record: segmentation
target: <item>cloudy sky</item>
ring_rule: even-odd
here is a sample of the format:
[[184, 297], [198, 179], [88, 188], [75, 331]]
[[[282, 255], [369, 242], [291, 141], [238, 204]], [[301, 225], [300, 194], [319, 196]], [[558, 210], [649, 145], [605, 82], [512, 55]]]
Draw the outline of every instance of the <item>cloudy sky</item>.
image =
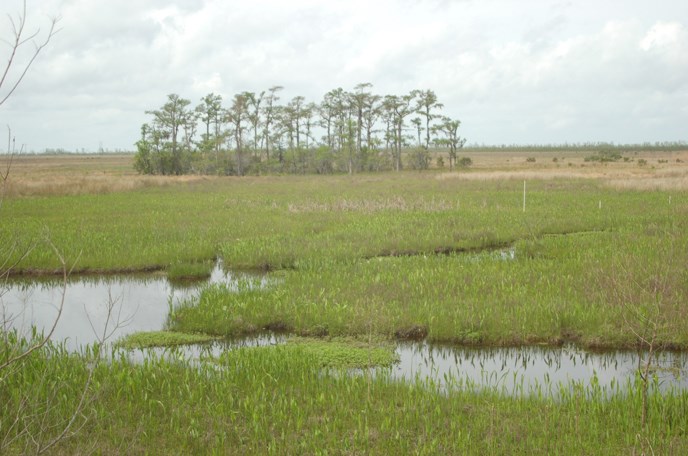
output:
[[[8, 123], [18, 143], [40, 152], [46, 148], [132, 150], [142, 123], [149, 120], [144, 111], [161, 107], [169, 93], [177, 93], [195, 103], [212, 91], [229, 100], [236, 92], [265, 90], [274, 85], [283, 85], [282, 102], [299, 95], [317, 103], [327, 91], [340, 87], [350, 91], [357, 83], [372, 82], [374, 93], [403, 95], [414, 89], [433, 89], [445, 106], [443, 114], [462, 120], [462, 132], [470, 144], [531, 144], [603, 141], [621, 143], [688, 140], [688, 0], [288, 0], [186, 0], [173, 2], [158, 0], [117, 1], [109, 0], [27, 0], [27, 31], [47, 30], [50, 16], [60, 15], [60, 30], [35, 63], [17, 91], [0, 109], [1, 139]], [[11, 39], [11, 27], [6, 15], [21, 12], [21, 0], [1, 0], [0, 38]], [[7, 62], [9, 47], [0, 47], [0, 63]], [[19, 54], [15, 63], [22, 64], [28, 54]], [[0, 90], [5, 95], [8, 82]]]

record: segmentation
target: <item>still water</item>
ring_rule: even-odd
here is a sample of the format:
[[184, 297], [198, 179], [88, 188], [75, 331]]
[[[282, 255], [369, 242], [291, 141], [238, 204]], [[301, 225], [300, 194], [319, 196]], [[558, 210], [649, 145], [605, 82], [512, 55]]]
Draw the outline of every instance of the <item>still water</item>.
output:
[[[111, 342], [128, 334], [141, 331], [154, 331], [164, 329], [170, 308], [198, 294], [201, 288], [210, 284], [225, 284], [230, 289], [237, 289], [239, 281], [249, 277], [257, 278], [255, 275], [225, 271], [221, 262], [217, 263], [208, 280], [182, 284], [171, 284], [164, 274], [88, 275], [71, 277], [64, 291], [65, 300], [52, 340], [64, 343], [69, 350], [75, 351], [84, 346], [98, 341], [106, 332]], [[9, 283], [0, 305], [0, 323], [4, 322], [4, 328], [13, 328], [25, 335], [30, 335], [32, 325], [47, 333], [57, 317], [63, 293], [62, 283], [56, 279], [20, 280]], [[268, 278], [262, 275], [259, 283], [263, 286], [267, 284]], [[109, 303], [113, 304], [111, 313]]]
[[[599, 353], [586, 351], [572, 346], [564, 347], [474, 348], [434, 345], [421, 343], [399, 343], [395, 349], [400, 361], [389, 370], [393, 378], [414, 381], [418, 379], [443, 388], [454, 387], [495, 390], [512, 395], [540, 393], [555, 395], [562, 385], [573, 385], [610, 391], [623, 386], [636, 376], [642, 353], [621, 351]], [[185, 285], [173, 285], [161, 274], [74, 277], [67, 284], [63, 309], [52, 338], [74, 351], [101, 338], [105, 328], [111, 342], [129, 333], [164, 329], [170, 308], [197, 295], [206, 284], [224, 284], [230, 289], [238, 289], [239, 282], [247, 278], [246, 274], [226, 271], [218, 262], [209, 280]], [[11, 282], [1, 298], [0, 319], [5, 328], [13, 328], [28, 336], [32, 326], [47, 332], [57, 316], [62, 294], [62, 284], [54, 279]], [[131, 352], [129, 356], [133, 361], [152, 354], [195, 360], [241, 346], [274, 345], [286, 342], [286, 336], [265, 334], [257, 337], [173, 349], [157, 349]], [[688, 390], [688, 353], [661, 352], [654, 363], [658, 368], [653, 371], [659, 390], [679, 389]], [[267, 276], [262, 276], [258, 286], [266, 286], [271, 282]], [[114, 303], [113, 312], [108, 315], [108, 303]]]

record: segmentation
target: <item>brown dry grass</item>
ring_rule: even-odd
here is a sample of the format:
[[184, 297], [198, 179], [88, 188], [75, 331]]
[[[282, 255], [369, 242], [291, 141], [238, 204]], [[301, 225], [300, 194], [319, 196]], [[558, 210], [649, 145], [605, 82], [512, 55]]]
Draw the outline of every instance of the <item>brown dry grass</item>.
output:
[[[16, 156], [12, 159], [10, 176], [5, 185], [4, 195], [8, 197], [91, 194], [101, 194], [134, 190], [149, 187], [158, 187], [214, 179], [208, 176], [145, 176], [137, 174], [133, 167], [133, 155], [119, 154], [111, 155], [47, 155]], [[0, 157], [0, 166], [4, 171], [8, 164], [8, 157]]]
[[[503, 153], [480, 153], [468, 154], [475, 164], [468, 170], [440, 173], [436, 177], [441, 180], [454, 179], [474, 181], [514, 180], [590, 179], [596, 180], [610, 187], [618, 189], [651, 190], [688, 190], [688, 151], [659, 153], [652, 152], [631, 154], [633, 161], [608, 163], [585, 162], [584, 157], [589, 153], [561, 154], [553, 153], [510, 155]], [[637, 163], [641, 158], [648, 163], [642, 167]], [[532, 156], [537, 157], [535, 162], [527, 162], [526, 159]], [[556, 156], [557, 162], [552, 161]]]
[[[590, 152], [472, 152], [464, 154], [474, 161], [470, 169], [453, 172], [438, 172], [433, 176], [440, 180], [456, 179], [474, 181], [578, 179], [593, 179], [615, 189], [654, 190], [688, 190], [688, 150], [677, 152], [646, 152], [627, 154], [633, 161], [608, 163], [585, 162], [584, 158]], [[217, 179], [209, 176], [144, 176], [137, 174], [133, 168], [133, 154], [104, 154], [100, 155], [17, 155], [12, 160], [10, 177], [5, 185], [4, 197], [57, 195], [98, 194], [127, 191], [150, 187], [157, 187]], [[364, 208], [360, 202], [342, 201], [332, 203], [333, 207], [307, 207], [295, 206], [288, 208], [294, 212], [330, 210], [369, 211], [404, 208], [409, 209], [409, 201], [387, 200], [372, 201]], [[6, 169], [9, 157], [0, 155], [0, 169]], [[638, 166], [639, 159], [647, 160], [646, 166]], [[528, 162], [527, 157], [536, 157], [536, 162]]]

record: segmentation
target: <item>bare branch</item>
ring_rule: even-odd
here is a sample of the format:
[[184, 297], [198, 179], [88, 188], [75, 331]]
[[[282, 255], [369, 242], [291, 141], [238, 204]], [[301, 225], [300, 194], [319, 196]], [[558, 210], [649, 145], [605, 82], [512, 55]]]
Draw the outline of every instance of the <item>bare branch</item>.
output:
[[60, 301], [58, 308], [58, 313], [54, 320], [52, 325], [47, 335], [44, 335], [41, 340], [19, 355], [11, 358], [2, 364], [0, 364], [0, 372], [8, 366], [17, 362], [27, 357], [32, 353], [46, 345], [52, 336], [56, 328], [62, 313], [64, 306], [68, 277], [72, 271], [74, 266], [68, 270], [66, 262], [64, 258], [52, 242], [48, 240], [50, 246], [61, 263], [62, 271], [62, 289]]
[[[26, 21], [26, 1], [24, 1], [22, 13], [18, 16], [18, 24], [9, 16], [9, 21], [12, 27], [13, 39], [8, 43], [11, 49], [9, 58], [0, 78], [0, 89], [7, 83], [11, 85], [4, 97], [0, 98], [0, 106], [5, 103], [21, 83], [30, 68], [40, 53], [49, 43], [55, 34], [60, 30], [56, 28], [59, 18], [55, 17], [51, 19], [49, 31], [42, 41], [36, 43], [35, 39], [40, 33], [40, 28], [36, 31], [28, 36], [24, 36]], [[15, 81], [9, 83], [8, 76], [11, 69], [16, 63], [17, 54], [21, 47], [29, 42], [33, 43], [34, 48], [27, 63], [19, 71], [19, 75]]]

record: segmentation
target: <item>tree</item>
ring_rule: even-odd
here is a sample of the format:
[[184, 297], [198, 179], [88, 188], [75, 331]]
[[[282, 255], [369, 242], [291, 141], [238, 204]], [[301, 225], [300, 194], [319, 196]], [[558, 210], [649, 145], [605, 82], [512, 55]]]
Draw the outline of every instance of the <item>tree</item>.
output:
[[257, 95], [252, 92], [245, 92], [249, 110], [247, 117], [253, 131], [253, 148], [254, 158], [258, 160], [257, 154], [259, 147], [259, 128], [261, 120], [261, 103], [263, 102], [265, 95], [264, 91]]
[[416, 117], [416, 118], [411, 119], [411, 123], [416, 127], [418, 139], [418, 147], [422, 147], [421, 140], [421, 136], [423, 127], [422, 126], [422, 121], [420, 118]]
[[388, 134], [391, 132], [394, 167], [396, 171], [400, 171], [402, 167], [401, 154], [402, 148], [404, 141], [403, 131], [405, 126], [405, 119], [415, 111], [410, 105], [416, 96], [416, 91], [413, 91], [407, 95], [401, 96], [391, 95], [385, 96], [383, 103], [383, 108], [387, 111], [388, 125]]
[[[161, 140], [160, 146], [156, 152], [159, 154], [158, 160], [160, 167], [154, 170], [164, 175], [170, 174], [177, 175], [184, 174], [190, 170], [190, 158], [192, 137], [195, 131], [195, 124], [197, 120], [197, 113], [189, 108], [191, 101], [180, 97], [176, 94], [170, 94], [167, 101], [160, 110], [145, 111], [154, 117], [152, 124], [148, 126], [147, 130], [153, 130], [152, 134]], [[139, 149], [137, 153], [142, 154], [146, 152]]]
[[237, 174], [242, 176], [244, 171], [243, 166], [243, 159], [242, 155], [243, 145], [243, 133], [246, 128], [244, 123], [248, 118], [248, 104], [250, 95], [247, 91], [234, 96], [232, 105], [227, 111], [227, 120], [231, 126], [236, 146], [237, 164]]
[[333, 131], [334, 125], [336, 121], [338, 102], [338, 98], [340, 97], [341, 89], [337, 89], [326, 93], [323, 98], [319, 106], [318, 113], [321, 119], [320, 126], [326, 130], [325, 143], [332, 151], [336, 148], [334, 132]]
[[284, 112], [285, 116], [285, 120], [289, 125], [289, 130], [291, 134], [290, 141], [290, 145], [293, 149], [294, 145], [293, 141], [295, 138], [295, 146], [298, 150], [300, 147], [301, 125], [301, 120], [304, 116], [304, 108], [305, 98], [302, 96], [295, 96], [288, 104]]
[[466, 139], [462, 138], [458, 135], [458, 130], [461, 124], [460, 120], [454, 120], [448, 117], [443, 116], [440, 123], [434, 127], [434, 131], [442, 133], [445, 137], [439, 142], [446, 145], [450, 148], [449, 157], [449, 163], [450, 171], [456, 162], [458, 149], [462, 148], [466, 141]]
[[[432, 90], [413, 90], [405, 95], [372, 95], [370, 83], [360, 83], [350, 93], [338, 87], [326, 93], [319, 104], [310, 103], [302, 96], [295, 96], [285, 105], [278, 104], [280, 85], [259, 93], [243, 92], [234, 96], [229, 109], [223, 109], [221, 97], [212, 93], [201, 99], [201, 103], [191, 112], [187, 107], [188, 101], [175, 94], [168, 96], [168, 101], [162, 109], [146, 112], [154, 116], [153, 121], [143, 127], [141, 140], [136, 143], [138, 152], [135, 167], [140, 173], [177, 174], [195, 171], [196, 157], [202, 158], [205, 166], [200, 172], [212, 171], [206, 156], [215, 150], [215, 167], [218, 171], [222, 144], [227, 152], [224, 173], [246, 174], [249, 166], [289, 172], [357, 172], [363, 170], [402, 169], [405, 163], [415, 168], [427, 168], [430, 163], [429, 146], [432, 132], [447, 136], [435, 142], [449, 147], [452, 167], [456, 162], [456, 150], [464, 144], [455, 131], [459, 126], [434, 113], [442, 106]], [[200, 124], [201, 140], [195, 144], [192, 139]], [[315, 139], [316, 126], [323, 128], [322, 137]], [[279, 166], [270, 160], [274, 149], [277, 153]], [[223, 132], [221, 124], [230, 125]], [[245, 155], [252, 150], [252, 158]], [[413, 144], [414, 150], [406, 149]]]
[[363, 113], [363, 126], [366, 132], [366, 148], [371, 149], [374, 147], [373, 142], [373, 138], [374, 126], [381, 114], [380, 103], [381, 97], [377, 95], [371, 95], [366, 100]]
[[421, 140], [421, 136], [423, 128], [422, 125], [422, 119], [417, 117], [411, 119], [411, 123], [416, 127], [417, 135], [418, 147], [411, 152], [410, 160], [410, 164], [413, 169], [419, 169], [421, 170], [429, 168], [429, 153], [427, 148], [422, 145]]
[[[216, 169], [219, 165], [219, 155], [220, 149], [223, 139], [221, 133], [222, 115], [222, 96], [211, 93], [201, 99], [201, 103], [195, 108], [197, 118], [201, 121], [205, 128], [205, 133], [202, 134], [200, 146], [200, 151], [205, 154], [212, 152], [216, 153], [215, 154]], [[211, 126], [213, 127], [211, 134]]]
[[148, 140], [150, 139], [149, 134], [150, 126], [144, 123], [141, 127], [141, 139], [136, 144], [137, 148], [137, 152], [134, 159], [134, 166], [135, 170], [142, 174], [155, 174], [154, 155], [153, 150], [152, 152], [153, 144]]
[[265, 98], [265, 104], [263, 110], [264, 122], [263, 127], [263, 136], [266, 154], [266, 160], [270, 161], [270, 146], [272, 137], [271, 136], [271, 127], [275, 121], [275, 115], [278, 106], [276, 104], [279, 99], [277, 92], [281, 91], [284, 88], [281, 86], [273, 86], [268, 90], [269, 94]]
[[371, 98], [374, 96], [369, 92], [365, 90], [373, 86], [371, 83], [359, 83], [354, 88], [354, 92], [350, 96], [350, 103], [353, 111], [355, 112], [356, 118], [355, 129], [356, 127], [356, 155], [360, 157], [362, 150], [362, 136], [364, 121], [364, 116], [368, 108], [371, 104]]
[[444, 104], [439, 103], [436, 94], [430, 89], [423, 91], [424, 90], [414, 91], [417, 97], [416, 108], [415, 106], [416, 112], [425, 118], [425, 128], [426, 134], [425, 149], [429, 149], [431, 128], [430, 127], [430, 122], [436, 117], [431, 111], [435, 109], [441, 109]]

